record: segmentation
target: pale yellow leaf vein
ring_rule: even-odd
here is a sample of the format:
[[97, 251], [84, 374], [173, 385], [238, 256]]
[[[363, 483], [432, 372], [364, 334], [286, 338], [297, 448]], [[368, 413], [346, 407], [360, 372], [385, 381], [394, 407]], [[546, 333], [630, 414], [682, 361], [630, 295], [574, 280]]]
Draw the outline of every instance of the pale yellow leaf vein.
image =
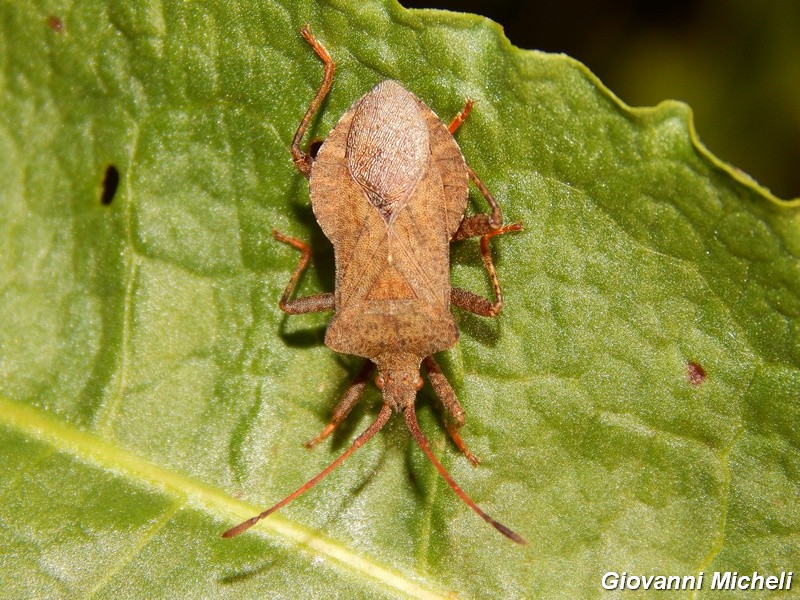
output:
[[[158, 466], [95, 435], [59, 421], [34, 408], [0, 397], [0, 423], [10, 426], [84, 462], [91, 463], [100, 469], [120, 474], [132, 481], [172, 495], [208, 513], [214, 521], [220, 521], [220, 532], [237, 520], [250, 517], [261, 509], [231, 497], [223, 491], [179, 473]], [[342, 545], [278, 516], [263, 520], [252, 532], [263, 534], [278, 534], [287, 544], [313, 556], [324, 556], [342, 569], [376, 581], [387, 588], [413, 598], [444, 599], [448, 592], [435, 589], [433, 583], [422, 584]]]

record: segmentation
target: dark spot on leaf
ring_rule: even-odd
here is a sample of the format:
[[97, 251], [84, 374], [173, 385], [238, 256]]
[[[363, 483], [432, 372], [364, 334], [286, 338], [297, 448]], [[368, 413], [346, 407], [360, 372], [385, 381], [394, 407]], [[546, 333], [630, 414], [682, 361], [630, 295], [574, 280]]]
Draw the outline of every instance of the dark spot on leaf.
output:
[[64, 23], [57, 16], [53, 15], [49, 15], [46, 20], [47, 24], [50, 28], [52, 30], [58, 33], [63, 32], [64, 28]]
[[706, 378], [706, 373], [703, 367], [698, 363], [690, 361], [687, 366], [687, 379], [689, 383], [693, 385], [698, 386], [704, 382]]
[[100, 201], [102, 205], [110, 205], [116, 193], [118, 187], [120, 176], [118, 169], [111, 163], [106, 169], [102, 185]]
[[313, 140], [309, 146], [309, 153], [312, 158], [316, 158], [322, 145], [325, 140]]

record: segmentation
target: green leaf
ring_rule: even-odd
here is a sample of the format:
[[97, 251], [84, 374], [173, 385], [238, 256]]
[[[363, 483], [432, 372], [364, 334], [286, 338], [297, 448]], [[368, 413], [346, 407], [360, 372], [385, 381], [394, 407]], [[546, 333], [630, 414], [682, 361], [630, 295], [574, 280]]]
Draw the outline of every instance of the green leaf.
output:
[[[514, 49], [491, 22], [471, 15], [405, 10], [393, 2], [125, 2], [82, 1], [0, 3], [0, 530], [0, 577], [8, 597], [445, 597], [593, 597], [605, 572], [688, 575], [715, 571], [800, 571], [800, 404], [800, 201], [780, 202], [744, 175], [710, 156], [694, 135], [689, 108], [672, 101], [647, 110], [626, 108], [581, 65], [568, 58]], [[321, 63], [297, 32], [307, 22], [338, 64], [335, 86], [311, 132], [322, 138], [351, 103], [382, 78], [396, 78], [447, 120], [471, 97], [477, 106], [457, 135], [467, 160], [525, 232], [496, 239], [494, 252], [507, 306], [494, 321], [457, 312], [462, 339], [440, 359], [468, 415], [462, 435], [483, 463], [474, 470], [446, 438], [435, 398], [427, 386], [420, 394], [421, 423], [446, 467], [479, 505], [530, 541], [517, 547], [482, 522], [448, 488], [396, 420], [320, 485], [238, 539], [220, 540], [220, 532], [279, 500], [329, 463], [375, 416], [380, 397], [373, 388], [334, 438], [308, 453], [300, 443], [319, 432], [359, 363], [330, 351], [321, 343], [328, 314], [284, 318], [276, 302], [299, 256], [270, 237], [272, 227], [311, 241], [318, 261], [301, 286], [302, 295], [333, 289], [332, 254], [309, 209], [307, 185], [289, 159], [290, 138], [321, 80]], [[451, 276], [458, 286], [489, 293], [475, 241], [455, 246]], [[108, 164], [120, 172], [119, 187], [109, 205], [99, 202]], [[486, 210], [476, 193], [470, 210]]]

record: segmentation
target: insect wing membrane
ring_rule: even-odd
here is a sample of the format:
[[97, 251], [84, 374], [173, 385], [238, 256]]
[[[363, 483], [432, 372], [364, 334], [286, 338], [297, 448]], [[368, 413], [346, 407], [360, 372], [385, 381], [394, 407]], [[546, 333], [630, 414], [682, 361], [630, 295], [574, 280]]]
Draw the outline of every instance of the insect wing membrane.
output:
[[403, 206], [424, 173], [429, 159], [428, 129], [414, 97], [395, 81], [387, 80], [378, 85], [358, 102], [349, 131], [347, 146], [347, 165], [352, 177], [365, 191], [371, 204], [377, 209], [386, 222]]

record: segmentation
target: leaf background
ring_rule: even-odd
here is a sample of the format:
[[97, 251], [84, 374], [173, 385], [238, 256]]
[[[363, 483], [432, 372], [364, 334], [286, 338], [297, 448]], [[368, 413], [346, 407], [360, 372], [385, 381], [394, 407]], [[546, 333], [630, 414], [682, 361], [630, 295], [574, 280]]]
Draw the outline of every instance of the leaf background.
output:
[[502, 25], [506, 36], [517, 46], [567, 54], [588, 66], [616, 95], [631, 105], [653, 105], [665, 98], [677, 98], [691, 105], [695, 124], [705, 146], [715, 154], [750, 174], [779, 197], [788, 197], [800, 191], [800, 172], [795, 168], [800, 156], [800, 122], [795, 115], [800, 99], [800, 6], [793, 0], [773, 0], [768, 3], [750, 0], [679, 0], [668, 3], [654, 3], [583, 0], [562, 0], [557, 3], [529, 2], [525, 0], [404, 0], [404, 7], [434, 7], [482, 14]]
[[[0, 3], [0, 427], [0, 542], [4, 591], [10, 597], [298, 597], [494, 596], [515, 597], [598, 596], [603, 572], [692, 574], [701, 570], [798, 571], [798, 432], [800, 273], [797, 201], [780, 202], [744, 175], [711, 157], [694, 137], [689, 108], [674, 102], [636, 111], [622, 105], [584, 67], [566, 57], [516, 50], [489, 21], [469, 15], [405, 10], [393, 2], [368, 2], [356, 10], [348, 2], [141, 2], [134, 5], [90, 1]], [[334, 89], [311, 133], [322, 138], [355, 99], [384, 77], [398, 79], [446, 120], [471, 96], [478, 106], [457, 136], [467, 159], [526, 233], [499, 239], [494, 251], [508, 303], [496, 321], [458, 313], [461, 341], [440, 359], [469, 416], [463, 434], [483, 464], [473, 470], [446, 440], [430, 388], [420, 393], [421, 422], [445, 465], [479, 505], [530, 540], [527, 548], [517, 548], [481, 522], [455, 497], [414, 447], [398, 420], [319, 486], [240, 539], [220, 540], [220, 531], [279, 499], [328, 463], [375, 416], [379, 395], [371, 390], [334, 439], [309, 453], [300, 444], [320, 430], [358, 363], [322, 346], [326, 314], [284, 319], [275, 303], [298, 256], [269, 238], [273, 227], [312, 241], [317, 259], [300, 292], [332, 289], [331, 249], [312, 220], [306, 185], [289, 160], [289, 141], [322, 76], [319, 62], [296, 32], [306, 22], [325, 43], [339, 65]], [[474, 243], [453, 249], [453, 281], [474, 290], [489, 290]], [[101, 182], [108, 163], [121, 172], [120, 188], [109, 206], [99, 204]], [[709, 377], [698, 387], [687, 381], [688, 362], [701, 363]]]

